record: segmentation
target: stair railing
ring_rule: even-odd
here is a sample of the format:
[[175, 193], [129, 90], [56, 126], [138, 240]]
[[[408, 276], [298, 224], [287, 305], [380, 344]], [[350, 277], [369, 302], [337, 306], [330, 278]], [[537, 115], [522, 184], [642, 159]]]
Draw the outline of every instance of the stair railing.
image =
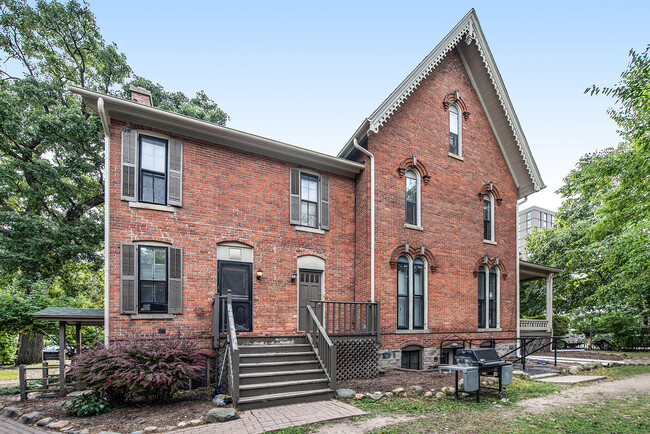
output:
[[336, 347], [332, 342], [318, 319], [311, 306], [307, 305], [306, 307], [309, 314], [307, 323], [306, 336], [315, 353], [317, 358], [325, 373], [330, 383], [330, 387], [334, 390], [336, 389]]
[[227, 337], [229, 348], [229, 363], [230, 367], [229, 372], [229, 390], [234, 406], [237, 406], [239, 395], [239, 350], [237, 341], [232, 302], [232, 297], [231, 290], [228, 290], [226, 301], [227, 307]]

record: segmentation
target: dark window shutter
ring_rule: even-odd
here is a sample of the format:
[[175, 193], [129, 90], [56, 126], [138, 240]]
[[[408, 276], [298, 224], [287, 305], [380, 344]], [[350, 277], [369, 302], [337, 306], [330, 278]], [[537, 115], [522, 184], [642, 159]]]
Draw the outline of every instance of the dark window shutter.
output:
[[121, 289], [120, 312], [126, 314], [137, 314], [137, 277], [138, 273], [137, 264], [137, 249], [135, 244], [127, 243], [121, 243]]
[[300, 171], [297, 169], [290, 169], [290, 224], [300, 224]]
[[182, 286], [182, 249], [169, 247], [169, 281], [168, 288], [169, 294], [168, 303], [168, 313], [173, 314], [182, 314], [183, 289]]
[[322, 175], [320, 179], [320, 190], [321, 188], [320, 196], [320, 225], [321, 229], [328, 230], [330, 229], [330, 205], [329, 196], [330, 198], [329, 190], [330, 180], [329, 176]]
[[136, 201], [137, 199], [137, 159], [138, 155], [137, 136], [137, 132], [129, 128], [124, 128], [122, 132], [121, 165], [122, 176], [121, 183], [121, 200]]
[[170, 139], [168, 149], [168, 186], [167, 190], [168, 194], [167, 201], [168, 205], [178, 206], [182, 206], [182, 170], [183, 148], [183, 144], [180, 140], [174, 139]]

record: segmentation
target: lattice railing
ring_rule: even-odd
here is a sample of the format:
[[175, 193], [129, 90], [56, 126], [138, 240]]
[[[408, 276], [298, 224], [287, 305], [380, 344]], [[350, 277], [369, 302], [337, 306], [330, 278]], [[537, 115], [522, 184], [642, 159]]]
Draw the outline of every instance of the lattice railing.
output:
[[375, 378], [379, 375], [378, 366], [378, 347], [376, 342], [371, 339], [353, 339], [347, 340], [335, 341], [337, 352], [337, 378], [340, 380], [345, 380], [371, 378]]

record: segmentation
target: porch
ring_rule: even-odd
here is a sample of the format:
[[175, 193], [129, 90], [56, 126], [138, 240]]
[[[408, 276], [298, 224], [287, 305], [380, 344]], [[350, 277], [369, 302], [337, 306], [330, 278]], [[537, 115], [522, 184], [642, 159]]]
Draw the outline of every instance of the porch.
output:
[[521, 260], [519, 262], [519, 271], [520, 283], [523, 283], [538, 280], [544, 280], [546, 291], [546, 318], [542, 319], [529, 319], [519, 318], [519, 332], [521, 336], [546, 335], [551, 336], [553, 333], [553, 277], [563, 270], [549, 266]]

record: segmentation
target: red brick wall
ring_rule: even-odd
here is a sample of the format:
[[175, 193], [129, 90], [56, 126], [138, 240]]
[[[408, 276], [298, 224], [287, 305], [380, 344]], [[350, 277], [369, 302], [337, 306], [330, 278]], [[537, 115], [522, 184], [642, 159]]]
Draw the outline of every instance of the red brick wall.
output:
[[[473, 274], [476, 261], [483, 255], [498, 256], [508, 272], [500, 277], [500, 324], [504, 337], [514, 336], [516, 331], [516, 214], [517, 190], [497, 141], [458, 54], [452, 50], [378, 132], [369, 136], [368, 147], [375, 157], [376, 173], [376, 300], [381, 301], [382, 327], [382, 350], [400, 348], [408, 345], [435, 346], [441, 338], [451, 335], [499, 336], [496, 332], [477, 333], [478, 306], [477, 279]], [[423, 243], [433, 254], [437, 268], [435, 272], [428, 271], [428, 334], [398, 334], [396, 328], [397, 321], [396, 270], [389, 266], [390, 255], [394, 248], [406, 241], [417, 249]], [[421, 220], [423, 231], [405, 228], [405, 180], [397, 171], [401, 161], [414, 155], [425, 166], [432, 177], [428, 185], [421, 183]], [[458, 90], [472, 115], [462, 123], [463, 161], [448, 156], [449, 115], [441, 104], [446, 94]], [[482, 201], [477, 194], [488, 181], [493, 181], [503, 201], [495, 207], [495, 238], [497, 245], [483, 243]], [[358, 276], [369, 274], [366, 261], [359, 259]], [[359, 195], [357, 201], [360, 209], [367, 206], [369, 195]], [[361, 255], [366, 255], [369, 244], [359, 240], [357, 244]], [[369, 177], [367, 173], [361, 176], [359, 190]]]
[[[289, 224], [289, 175], [293, 164], [185, 137], [173, 136], [183, 141], [183, 206], [173, 213], [155, 210], [130, 208], [128, 202], [120, 200], [120, 178], [121, 128], [126, 124], [114, 120], [111, 127], [110, 268], [110, 336], [113, 340], [144, 333], [156, 333], [159, 328], [165, 328], [168, 333], [182, 332], [185, 336], [200, 339], [203, 346], [209, 346], [211, 319], [211, 299], [217, 288], [217, 243], [224, 241], [238, 241], [254, 247], [254, 270], [261, 268], [264, 274], [263, 280], [253, 282], [253, 335], [285, 335], [295, 333], [297, 320], [297, 283], [290, 283], [290, 276], [296, 269], [297, 257], [308, 253], [325, 259], [325, 293], [328, 300], [351, 300], [353, 291], [354, 223], [354, 183], [352, 179], [330, 174], [331, 212], [331, 229], [323, 235], [299, 231]], [[120, 314], [120, 269], [119, 265], [120, 243], [145, 240], [166, 242], [183, 249], [183, 314], [168, 320], [143, 320]], [[133, 129], [148, 129], [134, 124]]]

